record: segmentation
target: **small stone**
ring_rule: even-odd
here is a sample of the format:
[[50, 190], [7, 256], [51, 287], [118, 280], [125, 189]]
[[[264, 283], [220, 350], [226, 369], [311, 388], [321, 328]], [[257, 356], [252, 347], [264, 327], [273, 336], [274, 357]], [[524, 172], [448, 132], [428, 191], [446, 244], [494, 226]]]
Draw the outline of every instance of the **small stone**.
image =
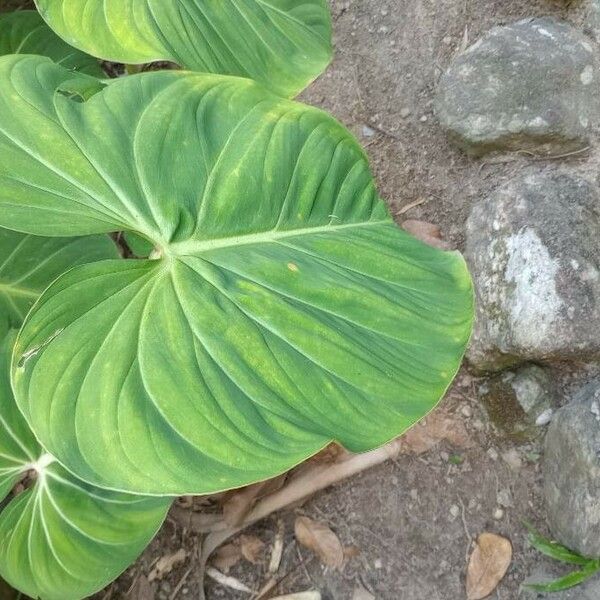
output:
[[416, 501], [418, 498], [418, 491], [416, 488], [412, 488], [409, 493], [411, 498], [411, 499]]
[[514, 470], [519, 470], [522, 466], [522, 460], [517, 450], [513, 448], [509, 450], [502, 454], [502, 458], [507, 465]]
[[458, 505], [455, 504], [450, 507], [450, 511], [449, 511], [452, 518], [454, 519], [458, 517], [460, 513], [460, 509]]
[[362, 136], [365, 138], [370, 138], [376, 135], [376, 131], [370, 127], [366, 125], [363, 125], [362, 130]]
[[549, 526], [555, 538], [567, 547], [587, 557], [600, 557], [600, 451], [600, 426], [595, 416], [596, 393], [600, 390], [600, 378], [585, 386], [575, 397], [572, 402], [557, 411], [546, 435], [543, 463], [544, 491]]
[[428, 118], [426, 115], [424, 115], [420, 117], [420, 122], [424, 123], [427, 122]]
[[479, 431], [483, 431], [485, 428], [485, 424], [479, 419], [475, 419], [472, 424], [475, 429]]
[[446, 45], [450, 45], [452, 42], [452, 37], [448, 36], [445, 36], [442, 41]]
[[382, 569], [383, 568], [383, 564], [381, 559], [375, 559], [374, 562], [374, 568], [378, 570]]
[[447, 462], [448, 461], [450, 456], [448, 452], [442, 451], [440, 453], [440, 458], [445, 462]]
[[504, 510], [501, 508], [496, 508], [495, 512], [494, 510], [493, 518], [496, 520], [501, 520], [504, 516]]
[[554, 408], [558, 402], [558, 395], [552, 380], [546, 370], [536, 365], [529, 365], [515, 371], [506, 371], [481, 383], [478, 388], [478, 394], [484, 405], [492, 422], [506, 435], [518, 441], [522, 441], [535, 438], [542, 432], [539, 425], [549, 422]]
[[542, 427], [549, 424], [551, 421], [554, 413], [554, 409], [548, 408], [541, 413], [535, 420], [535, 426]]
[[474, 205], [467, 223], [465, 256], [471, 271], [477, 295], [475, 327], [467, 355], [470, 364], [478, 371], [495, 371], [526, 362], [547, 363], [568, 360], [595, 360], [600, 354], [600, 213], [600, 195], [596, 187], [580, 176], [555, 169], [540, 170], [533, 168], [525, 171], [518, 177]]
[[466, 417], [468, 418], [472, 417], [473, 413], [472, 408], [468, 405], [464, 404], [461, 408], [461, 414]]
[[590, 128], [596, 109], [598, 75], [596, 51], [584, 34], [567, 23], [551, 18], [523, 20], [506, 26], [493, 28], [473, 45], [457, 57], [440, 81], [436, 103], [436, 115], [453, 140], [472, 155], [492, 151], [528, 150], [538, 153], [555, 154], [578, 150], [588, 145]]
[[411, 110], [410, 108], [406, 107], [405, 107], [400, 110], [400, 117], [404, 119], [410, 116], [412, 111]]
[[488, 454], [489, 458], [495, 461], [497, 460], [499, 456], [497, 451], [493, 448], [489, 448], [487, 451], [487, 456]]
[[513, 505], [512, 495], [508, 489], [501, 489], [497, 494], [497, 502], [501, 507], [508, 508], [512, 507]]

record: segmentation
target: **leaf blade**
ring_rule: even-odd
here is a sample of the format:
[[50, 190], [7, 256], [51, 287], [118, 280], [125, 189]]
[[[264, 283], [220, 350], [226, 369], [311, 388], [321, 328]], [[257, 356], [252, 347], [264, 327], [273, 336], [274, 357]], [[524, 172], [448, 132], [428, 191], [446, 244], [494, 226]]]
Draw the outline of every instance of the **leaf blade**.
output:
[[[37, 469], [37, 476], [31, 487], [10, 500], [0, 513], [0, 576], [14, 587], [32, 597], [41, 597], [51, 600], [83, 598], [101, 589], [122, 572], [141, 552], [163, 522], [170, 500], [118, 494], [90, 486], [75, 478], [42, 450], [16, 406], [9, 384], [9, 362], [16, 331], [7, 336], [0, 346], [0, 490], [3, 499], [19, 479], [30, 470]], [[8, 466], [15, 471], [7, 478], [4, 469]]]
[[288, 0], [249, 0], [203, 1], [187, 0], [174, 4], [150, 0], [104, 3], [100, 1], [71, 0], [67, 8], [62, 0], [35, 0], [40, 12], [57, 33], [71, 44], [92, 54], [114, 62], [141, 63], [157, 60], [171, 60], [186, 68], [205, 72], [254, 78], [283, 96], [293, 96], [323, 71], [331, 57], [331, 24], [328, 8], [324, 0], [306, 0], [301, 3]]

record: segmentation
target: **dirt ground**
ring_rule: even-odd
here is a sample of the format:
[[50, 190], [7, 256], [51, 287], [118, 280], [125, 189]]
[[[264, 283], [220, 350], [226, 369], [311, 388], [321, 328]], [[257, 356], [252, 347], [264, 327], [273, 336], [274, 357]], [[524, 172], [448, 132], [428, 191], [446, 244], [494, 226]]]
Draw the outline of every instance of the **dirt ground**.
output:
[[[444, 441], [425, 454], [409, 454], [325, 491], [303, 506], [268, 519], [251, 529], [267, 544], [263, 563], [255, 565], [242, 560], [229, 573], [255, 590], [264, 583], [269, 551], [281, 518], [285, 524], [284, 554], [280, 572], [286, 575], [277, 593], [319, 590], [325, 600], [351, 600], [357, 586], [366, 589], [379, 600], [464, 600], [466, 557], [474, 537], [485, 530], [501, 534], [513, 541], [514, 557], [510, 570], [491, 598], [517, 600], [520, 582], [536, 567], [551, 565], [526, 545], [525, 519], [545, 531], [543, 506], [540, 495], [540, 442], [517, 445], [501, 436], [490, 423], [475, 394], [475, 380], [464, 370], [441, 406], [453, 419], [466, 427], [465, 445], [457, 448]], [[437, 81], [455, 54], [491, 27], [527, 17], [553, 14], [582, 25], [583, 8], [576, 2], [539, 0], [333, 0], [336, 56], [328, 71], [302, 95], [302, 100], [330, 111], [358, 136], [370, 156], [382, 196], [388, 200], [400, 223], [404, 218], [422, 219], [439, 224], [447, 238], [461, 248], [465, 223], [471, 203], [519, 172], [532, 159], [524, 157], [495, 157], [482, 160], [469, 159], [447, 142], [431, 111]], [[105, 600], [120, 598], [198, 598], [197, 552], [199, 539], [169, 517], [160, 534], [136, 564], [98, 598]], [[356, 546], [360, 551], [339, 570], [327, 569], [295, 542], [292, 524], [297, 513], [327, 522], [346, 546]], [[187, 559], [161, 581], [141, 590], [140, 583], [158, 558], [182, 548], [188, 552]], [[569, 167], [596, 178], [597, 158], [591, 153], [569, 159]], [[207, 599], [248, 599], [249, 595], [208, 581]], [[560, 372], [567, 387], [572, 378], [571, 368]], [[403, 213], [402, 209], [418, 200], [424, 203]], [[544, 161], [539, 166], [553, 168], [554, 161]], [[499, 495], [505, 505], [500, 515]]]

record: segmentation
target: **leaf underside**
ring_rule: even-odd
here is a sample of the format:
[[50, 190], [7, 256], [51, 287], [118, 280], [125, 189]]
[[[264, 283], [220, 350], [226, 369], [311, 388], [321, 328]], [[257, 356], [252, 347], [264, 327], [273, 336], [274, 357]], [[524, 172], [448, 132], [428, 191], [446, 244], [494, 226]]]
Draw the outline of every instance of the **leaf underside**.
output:
[[51, 238], [28, 235], [0, 228], [0, 335], [2, 339], [10, 327], [20, 327], [27, 313], [40, 294], [60, 275], [74, 266], [105, 259], [117, 259], [118, 253], [115, 245], [107, 235], [90, 236], [83, 238]]
[[61, 39], [44, 21], [38, 12], [24, 10], [12, 13], [0, 14], [0, 55], [19, 54], [32, 54], [45, 56], [68, 69], [101, 78], [106, 77], [97, 60], [93, 57], [71, 46]]
[[[378, 195], [363, 152], [347, 131], [323, 112], [275, 97], [250, 80], [173, 72], [149, 73], [116, 81], [82, 104], [54, 92], [70, 74], [46, 61], [14, 58], [0, 59], [0, 75], [13, 84], [0, 91], [0, 224], [46, 235], [77, 235], [126, 229], [146, 238], [163, 254], [159, 260], [105, 261], [73, 269], [49, 287], [27, 320], [16, 346], [13, 374], [18, 403], [41, 442], [71, 470], [87, 481], [113, 489], [154, 494], [205, 493], [239, 486], [284, 472], [334, 439], [353, 451], [366, 451], [400, 434], [433, 408], [457, 371], [472, 324], [472, 285], [461, 256], [428, 247], [396, 228]], [[43, 140], [29, 133], [44, 130]]]
[[11, 499], [0, 514], [0, 576], [14, 587], [31, 597], [47, 600], [68, 600], [86, 597], [102, 588], [120, 574], [141, 552], [154, 535], [162, 522], [169, 504], [167, 499], [141, 497], [105, 491], [77, 480], [56, 462], [51, 462], [36, 441], [16, 405], [10, 389], [9, 378], [10, 353], [16, 336], [10, 333], [0, 347], [0, 500], [4, 500], [16, 483], [36, 465], [40, 472], [30, 487]]
[[330, 14], [326, 0], [177, 0], [36, 0], [38, 8], [51, 27], [70, 44], [95, 56], [118, 62], [141, 63], [159, 60], [170, 60], [187, 69], [218, 74], [234, 75], [253, 78], [282, 96], [294, 96], [323, 71], [331, 57], [331, 31]]

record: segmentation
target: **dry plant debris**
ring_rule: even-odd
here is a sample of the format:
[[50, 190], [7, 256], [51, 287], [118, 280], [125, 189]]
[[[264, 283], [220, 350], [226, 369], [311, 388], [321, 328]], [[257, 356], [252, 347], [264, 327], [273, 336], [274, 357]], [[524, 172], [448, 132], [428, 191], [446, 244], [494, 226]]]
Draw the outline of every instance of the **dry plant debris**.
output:
[[148, 581], [151, 582], [158, 579], [162, 579], [166, 575], [170, 573], [175, 567], [184, 562], [187, 557], [187, 552], [182, 548], [175, 553], [163, 556], [158, 560], [148, 576]]
[[512, 559], [512, 545], [508, 539], [496, 534], [485, 532], [478, 537], [468, 565], [466, 582], [467, 600], [482, 600], [491, 594], [496, 588], [508, 570]]
[[332, 531], [328, 525], [322, 522], [316, 521], [304, 516], [299, 516], [295, 522], [295, 535], [298, 543], [314, 552], [319, 558], [323, 564], [335, 568], [340, 568], [344, 562], [344, 549], [337, 535]]

